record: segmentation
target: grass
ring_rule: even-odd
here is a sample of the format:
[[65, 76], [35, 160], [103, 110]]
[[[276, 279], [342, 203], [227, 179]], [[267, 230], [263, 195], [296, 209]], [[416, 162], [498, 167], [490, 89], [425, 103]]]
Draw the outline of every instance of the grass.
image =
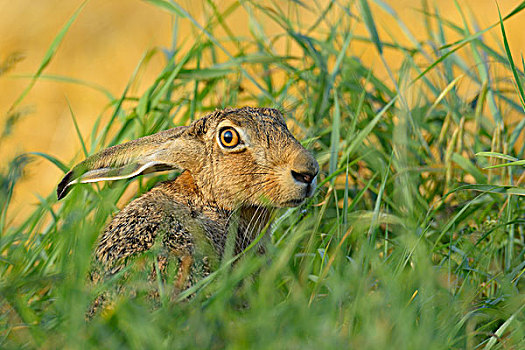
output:
[[[140, 293], [135, 299], [120, 295], [111, 309], [87, 323], [83, 315], [97, 291], [87, 281], [94, 243], [109, 218], [117, 210], [116, 203], [138, 187], [138, 194], [147, 191], [160, 179], [176, 176], [168, 174], [97, 186], [80, 186], [58, 204], [54, 192], [43, 198], [20, 226], [9, 225], [9, 199], [30, 157], [43, 156], [65, 171], [73, 164], [44, 153], [22, 155], [10, 162], [9, 171], [0, 178], [2, 208], [0, 246], [0, 348], [225, 348], [516, 349], [524, 346], [525, 205], [523, 71], [524, 65], [512, 58], [504, 28], [508, 16], [523, 16], [524, 3], [491, 27], [500, 34], [503, 47], [493, 48], [484, 42], [485, 29], [480, 29], [458, 4], [463, 23], [451, 22], [425, 1], [418, 19], [426, 23], [427, 32], [414, 36], [385, 3], [364, 0], [336, 2], [236, 2], [224, 10], [206, 1], [207, 20], [199, 21], [174, 1], [148, 0], [153, 5], [174, 15], [173, 47], [147, 52], [120, 97], [107, 96], [112, 115], [98, 117], [89, 136], [80, 135], [83, 156], [115, 144], [188, 122], [216, 108], [245, 105], [278, 107], [285, 110], [291, 129], [314, 153], [322, 168], [317, 194], [302, 207], [280, 211], [273, 226], [272, 243], [265, 258], [248, 251], [233, 268], [227, 260], [209, 279], [194, 289], [192, 299], [173, 303], [162, 296], [156, 308]], [[129, 89], [152, 55], [166, 55], [166, 68], [142, 96], [130, 95]], [[37, 73], [9, 113], [16, 117], [24, 97], [38, 79], [67, 81], [66, 77], [47, 76], [44, 72], [78, 11], [54, 40]], [[391, 28], [377, 28], [375, 11], [385, 11], [397, 19], [402, 38], [389, 34]], [[369, 45], [378, 51], [376, 64], [360, 60], [353, 48], [354, 43]], [[230, 16], [239, 11], [250, 18], [250, 32], [236, 34]], [[195, 26], [195, 43], [188, 43], [177, 37], [177, 26], [185, 20]], [[280, 32], [269, 36], [263, 24], [270, 21], [279, 25]], [[320, 15], [315, 22], [302, 22], [300, 10]], [[402, 57], [402, 65], [394, 68], [389, 65], [389, 55]], [[354, 28], [365, 25], [369, 35], [358, 35]]]

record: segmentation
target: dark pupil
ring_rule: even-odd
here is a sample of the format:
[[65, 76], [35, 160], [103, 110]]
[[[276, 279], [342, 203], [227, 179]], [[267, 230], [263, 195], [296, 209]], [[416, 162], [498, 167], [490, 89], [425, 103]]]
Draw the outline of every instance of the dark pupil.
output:
[[231, 131], [227, 130], [229, 131], [227, 131], [223, 134], [223, 138], [226, 144], [230, 144], [231, 143], [233, 139], [233, 135]]

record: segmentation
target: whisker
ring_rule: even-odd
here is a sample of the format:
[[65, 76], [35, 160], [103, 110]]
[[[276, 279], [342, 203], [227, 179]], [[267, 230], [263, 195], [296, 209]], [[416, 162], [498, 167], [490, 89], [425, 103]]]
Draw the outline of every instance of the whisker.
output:
[[[258, 227], [259, 221], [263, 217], [264, 211], [262, 207], [256, 207], [255, 211], [250, 220], [246, 228], [242, 238], [242, 242], [241, 249], [245, 249], [248, 244], [256, 237], [254, 237], [255, 229]], [[252, 225], [253, 222], [253, 227]]]
[[255, 172], [253, 173], [245, 173], [235, 174], [238, 175], [244, 176], [255, 175], [267, 175], [270, 173], [266, 172]]

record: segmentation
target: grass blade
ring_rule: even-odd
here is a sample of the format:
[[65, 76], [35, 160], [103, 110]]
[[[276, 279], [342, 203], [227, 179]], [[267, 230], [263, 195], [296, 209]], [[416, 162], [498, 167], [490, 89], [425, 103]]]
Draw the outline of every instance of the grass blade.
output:
[[[503, 41], [508, 60], [510, 64], [516, 86], [517, 91], [520, 98], [521, 103], [525, 112], [525, 95], [522, 84], [512, 57], [507, 37], [503, 23], [503, 20], [501, 16], [500, 10], [498, 4], [498, 13], [500, 21], [500, 26], [503, 38]], [[523, 10], [525, 7], [525, 2], [521, 4]]]
[[375, 23], [367, 0], [359, 0], [361, 12], [363, 17], [363, 19], [371, 37], [372, 41], [380, 55], [384, 54], [383, 53], [383, 48], [382, 43], [379, 37]]
[[58, 167], [64, 174], [68, 172], [70, 168], [56, 158], [48, 154], [40, 152], [28, 152], [27, 154], [38, 156], [48, 160], [49, 161]]
[[46, 52], [41, 62], [37, 71], [33, 76], [29, 84], [22, 92], [8, 110], [12, 110], [16, 108], [26, 96], [32, 88], [41, 75], [44, 70], [49, 64], [57, 51], [59, 46], [64, 38], [69, 29], [89, 0], [85, 0], [78, 8], [55, 37], [50, 46]]

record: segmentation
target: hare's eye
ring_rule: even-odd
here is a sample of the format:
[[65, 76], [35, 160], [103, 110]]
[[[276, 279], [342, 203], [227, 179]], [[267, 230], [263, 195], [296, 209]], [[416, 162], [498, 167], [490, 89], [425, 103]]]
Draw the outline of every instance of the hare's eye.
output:
[[232, 148], [238, 145], [239, 143], [239, 136], [236, 130], [230, 127], [228, 127], [221, 130], [219, 138], [222, 146], [228, 148]]

